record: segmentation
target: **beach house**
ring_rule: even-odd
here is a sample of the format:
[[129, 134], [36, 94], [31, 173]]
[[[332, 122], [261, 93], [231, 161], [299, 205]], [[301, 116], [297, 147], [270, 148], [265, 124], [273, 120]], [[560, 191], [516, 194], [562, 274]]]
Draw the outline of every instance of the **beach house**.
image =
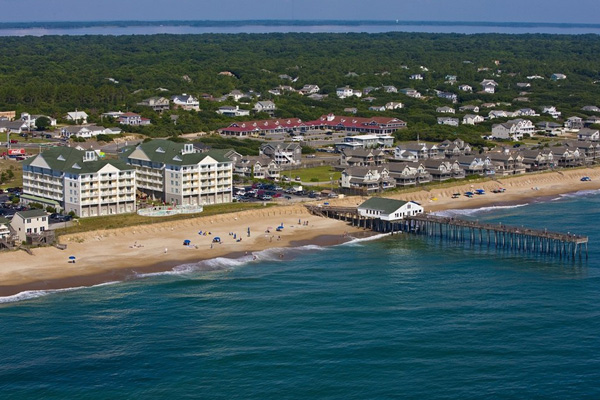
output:
[[16, 212], [10, 223], [11, 227], [21, 242], [27, 241], [28, 236], [41, 234], [48, 229], [48, 222], [49, 220], [48, 215], [45, 211], [37, 209], [32, 210]]
[[372, 197], [358, 206], [357, 210], [359, 214], [364, 217], [378, 218], [385, 221], [397, 221], [409, 216], [413, 216], [424, 212], [423, 207], [416, 202], [382, 198], [376, 197]]

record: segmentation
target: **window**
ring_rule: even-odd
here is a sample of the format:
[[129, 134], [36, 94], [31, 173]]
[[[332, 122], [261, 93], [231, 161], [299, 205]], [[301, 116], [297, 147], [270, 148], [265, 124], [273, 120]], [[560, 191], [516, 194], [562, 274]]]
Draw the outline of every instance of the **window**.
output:
[[27, 219], [27, 223], [31, 223], [31, 219]]

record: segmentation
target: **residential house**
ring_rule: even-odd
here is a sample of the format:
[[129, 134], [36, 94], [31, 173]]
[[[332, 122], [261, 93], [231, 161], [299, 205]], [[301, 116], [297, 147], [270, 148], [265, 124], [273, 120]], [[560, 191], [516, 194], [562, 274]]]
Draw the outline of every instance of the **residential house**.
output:
[[551, 115], [552, 117], [556, 119], [560, 117], [561, 116], [561, 112], [557, 111], [556, 107], [554, 106], [544, 106], [542, 112], [542, 113]]
[[60, 129], [60, 134], [63, 138], [68, 139], [72, 137], [87, 139], [97, 136], [101, 134], [107, 134], [107, 129], [101, 126], [91, 125], [75, 125], [71, 126], [66, 126]]
[[170, 98], [173, 104], [174, 108], [180, 108], [184, 110], [193, 111], [200, 111], [198, 99], [195, 97], [184, 93], [185, 94], [179, 95], [175, 95]]
[[458, 118], [444, 117], [438, 117], [437, 120], [438, 124], [442, 125], [457, 126], [459, 125], [459, 120]]
[[169, 110], [170, 106], [170, 100], [164, 97], [155, 96], [145, 99], [137, 104], [141, 106], [149, 107], [153, 110], [157, 112], [161, 112], [167, 110]]
[[239, 90], [238, 89], [234, 89], [226, 96], [234, 99], [233, 100], [237, 102], [238, 101], [242, 98], [245, 97], [245, 94]]
[[261, 155], [263, 156], [243, 156], [234, 163], [234, 173], [235, 175], [247, 177], [255, 179], [271, 179], [275, 180], [280, 178], [281, 167], [273, 160], [267, 156]]
[[519, 82], [521, 83], [517, 83], [516, 86], [521, 89], [530, 88], [531, 86], [531, 84], [527, 82]]
[[420, 98], [422, 97], [421, 93], [416, 90], [412, 88], [404, 88], [399, 91], [409, 97], [416, 98]]
[[15, 213], [10, 223], [12, 229], [18, 237], [21, 242], [27, 241], [28, 236], [39, 234], [42, 234], [48, 230], [48, 225], [49, 219], [48, 215], [45, 211], [37, 209], [26, 211], [19, 211]]
[[557, 81], [566, 79], [568, 77], [564, 74], [560, 73], [555, 73], [551, 75], [550, 79], [554, 81]]
[[500, 152], [489, 152], [485, 155], [490, 159], [494, 166], [496, 176], [501, 176], [516, 175], [525, 173], [526, 171], [525, 167], [523, 163], [523, 156], [517, 153], [515, 155], [508, 151], [504, 151]]
[[11, 228], [10, 221], [4, 217], [0, 217], [0, 249], [2, 249], [3, 242], [6, 243], [6, 242], [10, 242], [13, 235]]
[[336, 89], [336, 95], [341, 99], [354, 96], [357, 97], [362, 97], [362, 91], [353, 89], [348, 86], [344, 86], [346, 87], [341, 87]]
[[302, 155], [301, 145], [297, 143], [273, 142], [267, 142], [260, 145], [259, 154], [263, 154], [274, 160], [277, 165], [299, 165], [301, 162], [301, 153]]
[[343, 112], [346, 113], [352, 114], [356, 114], [358, 111], [359, 110], [355, 107], [347, 107], [349, 108], [344, 108]]
[[240, 109], [238, 105], [234, 106], [222, 106], [217, 109], [216, 113], [229, 117], [233, 117], [246, 116], [250, 115], [250, 110]]
[[364, 95], [367, 95], [372, 92], [380, 89], [381, 88], [370, 86], [364, 87], [362, 91]]
[[596, 116], [592, 116], [590, 117], [584, 121], [584, 126], [588, 127], [591, 125], [593, 125], [600, 124], [600, 117]]
[[576, 116], [572, 116], [567, 119], [564, 124], [566, 129], [573, 130], [578, 130], [583, 128], [584, 126], [584, 122], [582, 118]]
[[363, 148], [359, 149], [342, 149], [340, 156], [340, 165], [344, 167], [369, 166], [379, 166], [385, 163], [385, 155], [383, 151], [379, 149], [367, 148]]
[[374, 197], [373, 197], [360, 204], [357, 208], [358, 214], [364, 217], [377, 218], [384, 221], [398, 221], [408, 217], [423, 213], [424, 211], [423, 207], [416, 202]]
[[320, 88], [318, 85], [306, 84], [299, 90], [299, 93], [303, 95], [306, 95], [318, 93], [320, 92]]
[[563, 133], [563, 126], [560, 124], [553, 122], [543, 121], [545, 122], [540, 122], [536, 124], [536, 127], [537, 131], [550, 136], [557, 136]]
[[9, 121], [10, 120], [0, 121], [0, 132], [5, 132], [9, 133], [20, 134], [28, 129], [28, 123], [21, 120]]
[[458, 86], [458, 89], [465, 92], [472, 92], [473, 90], [472, 86], [465, 84], [461, 84], [463, 85]]
[[584, 111], [591, 112], [599, 112], [600, 114], [600, 108], [596, 106], [589, 105], [587, 106], [582, 107], [583, 112]]
[[586, 141], [581, 141], [578, 140], [574, 141], [569, 141], [565, 142], [565, 146], [569, 148], [577, 148], [583, 160], [586, 165], [591, 163], [600, 159], [600, 143], [596, 142]]
[[431, 176], [421, 162], [391, 162], [386, 165], [389, 170], [390, 176], [395, 179], [397, 187], [415, 186], [413, 185], [427, 183], [431, 181]]
[[474, 105], [465, 105], [460, 107], [459, 106], [459, 111], [464, 112], [466, 112], [479, 113], [480, 109], [478, 106]]
[[407, 161], [411, 162], [414, 161], [423, 160], [431, 158], [439, 158], [440, 156], [438, 146], [434, 144], [430, 145], [426, 143], [418, 142], [405, 142], [399, 144], [394, 150], [394, 160]]
[[268, 101], [259, 101], [254, 105], [253, 110], [256, 112], [264, 112], [272, 116], [274, 113], [276, 109], [276, 104], [271, 101], [266, 100]]
[[523, 158], [522, 162], [525, 166], [526, 172], [530, 172], [550, 169], [555, 167], [554, 160], [554, 156], [551, 150], [530, 149], [525, 149], [520, 152]]
[[396, 184], [395, 180], [389, 176], [389, 170], [385, 167], [348, 167], [342, 172], [340, 180], [340, 187], [349, 191], [367, 194], [376, 193], [388, 189], [394, 188]]
[[496, 139], [509, 139], [515, 141], [521, 140], [525, 134], [531, 135], [534, 131], [534, 127], [532, 122], [528, 120], [520, 119], [516, 119], [514, 120], [510, 120], [505, 123], [500, 124], [496, 124], [492, 126], [492, 137]]
[[462, 122], [462, 124], [469, 125], [475, 125], [484, 122], [484, 118], [482, 116], [474, 114], [467, 114], [463, 117]]
[[408, 78], [411, 80], [422, 80], [424, 79], [422, 74], [413, 74]]
[[579, 130], [577, 134], [578, 140], [585, 141], [596, 142], [600, 141], [600, 132], [598, 129], [584, 128]]
[[501, 118], [505, 118], [513, 115], [510, 113], [504, 110], [493, 110], [488, 113], [488, 118], [490, 119]]
[[488, 79], [484, 79], [480, 84], [482, 87], [483, 92], [492, 94], [495, 93], [496, 88], [498, 85], [494, 80]]
[[137, 189], [152, 198], [168, 203], [179, 205], [194, 205], [227, 203], [232, 201], [232, 179], [233, 163], [226, 155], [228, 150], [214, 150], [206, 152], [198, 151], [192, 143], [176, 143], [169, 140], [156, 139], [126, 148], [120, 155], [129, 168], [134, 168]]
[[[389, 148], [393, 146], [394, 141], [394, 137], [389, 135], [357, 135], [353, 136], [348, 136], [344, 138], [343, 144], [352, 144], [352, 146], [339, 146], [341, 148], [348, 148], [346, 147], [355, 148]], [[336, 144], [336, 148], [338, 147], [338, 144]]]
[[466, 155], [455, 158], [461, 168], [464, 170], [466, 175], [471, 175], [492, 176], [495, 174], [495, 170], [494, 166], [492, 162], [488, 157], [484, 156], [484, 157], [472, 155]]
[[394, 86], [390, 85], [386, 86], [385, 85], [381, 88], [387, 93], [397, 93], [398, 91], [398, 89]]
[[79, 149], [59, 146], [47, 149], [38, 155], [23, 161], [23, 193], [20, 201], [25, 204], [32, 203], [39, 203], [45, 206], [51, 206], [67, 213], [71, 211], [81, 217], [109, 215], [136, 212], [136, 173], [135, 168], [115, 159], [101, 159], [96, 151]]
[[533, 109], [529, 108], [523, 108], [513, 112], [513, 116], [540, 116]]
[[119, 118], [119, 123], [123, 125], [136, 126], [150, 125], [151, 124], [151, 120], [150, 119], [141, 117], [139, 114], [129, 112], [127, 113], [123, 113]]
[[442, 106], [444, 107], [437, 107], [436, 110], [437, 113], [449, 113], [453, 114], [457, 111], [454, 108], [446, 106]]
[[450, 84], [452, 85], [456, 83], [457, 81], [457, 76], [455, 75], [446, 75], [445, 78], [445, 82]]
[[387, 110], [385, 106], [383, 105], [381, 106], [371, 106], [369, 107], [369, 111], [372, 111], [383, 112]]
[[580, 166], [584, 164], [585, 156], [581, 155], [578, 148], [572, 148], [564, 146], [559, 147], [553, 147], [552, 152], [556, 161], [556, 164], [560, 167], [575, 167]]
[[404, 106], [404, 104], [400, 102], [389, 102], [387, 103], [386, 103], [385, 107], [387, 110], [391, 110], [402, 109]]
[[423, 165], [428, 173], [432, 176], [432, 181], [445, 181], [453, 178], [456, 179], [461, 179], [465, 177], [465, 171], [460, 167], [459, 163], [455, 160], [428, 159], [423, 161], [422, 160]]
[[448, 100], [452, 101], [452, 103], [457, 103], [458, 101], [458, 96], [455, 94], [450, 92], [438, 91], [437, 93], [437, 97]]
[[460, 139], [455, 139], [454, 141], [446, 140], [441, 143], [437, 146], [439, 150], [439, 154], [443, 157], [448, 158], [455, 158], [464, 155], [470, 155], [472, 151], [471, 146], [467, 143]]
[[79, 124], [86, 124], [87, 122], [88, 114], [83, 111], [77, 111], [73, 112], [68, 112], [65, 118], [68, 121], [72, 121]]
[[54, 127], [58, 124], [56, 119], [49, 116], [43, 115], [31, 115], [28, 113], [24, 112], [22, 113], [21, 114], [21, 121], [22, 121], [27, 123], [27, 128], [25, 129], [36, 129], [36, 121], [40, 118], [44, 118], [48, 119], [50, 127]]

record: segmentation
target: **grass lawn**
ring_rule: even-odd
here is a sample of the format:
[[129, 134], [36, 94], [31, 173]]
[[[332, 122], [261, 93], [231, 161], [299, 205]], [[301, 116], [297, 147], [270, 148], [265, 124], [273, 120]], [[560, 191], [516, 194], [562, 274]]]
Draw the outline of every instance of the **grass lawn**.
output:
[[309, 168], [301, 169], [297, 169], [289, 171], [282, 171], [281, 174], [283, 176], [291, 176], [292, 181], [298, 176], [301, 178], [302, 182], [330, 182], [333, 174], [333, 180], [337, 182], [341, 176], [341, 172], [335, 171], [332, 167], [328, 166], [320, 166], [318, 167]]
[[8, 170], [12, 170], [14, 178], [6, 181], [0, 182], [0, 188], [5, 189], [9, 187], [22, 187], [22, 167], [20, 162], [13, 160], [8, 160], [0, 159], [0, 174], [4, 172], [5, 174]]
[[268, 204], [264, 206], [260, 203], [229, 203], [225, 204], [221, 204], [205, 206], [203, 213], [191, 214], [184, 214], [162, 217], [146, 217], [136, 214], [126, 214], [85, 218], [77, 220], [72, 226], [66, 228], [56, 229], [57, 236], [68, 234], [84, 232], [105, 229], [112, 229], [166, 222], [227, 213], [274, 206], [274, 204]]

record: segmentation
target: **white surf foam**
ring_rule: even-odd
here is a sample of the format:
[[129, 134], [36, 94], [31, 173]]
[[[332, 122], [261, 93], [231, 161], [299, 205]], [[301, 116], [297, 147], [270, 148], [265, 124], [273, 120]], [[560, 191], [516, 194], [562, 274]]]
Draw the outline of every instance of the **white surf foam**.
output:
[[120, 281], [112, 281], [90, 286], [83, 286], [68, 288], [57, 289], [41, 290], [36, 290], [24, 291], [10, 296], [0, 297], [0, 304], [7, 303], [11, 303], [29, 300], [53, 294], [57, 293], [74, 291], [79, 290], [110, 285], [120, 283]]
[[362, 238], [354, 238], [349, 241], [342, 244], [339, 246], [355, 246], [359, 245], [364, 242], [368, 242], [378, 240], [380, 239], [391, 235], [391, 233], [380, 233], [382, 234], [377, 234], [375, 235]]
[[510, 209], [522, 207], [529, 205], [531, 203], [526, 203], [522, 204], [511, 205], [499, 206], [494, 206], [484, 207], [472, 209], [454, 209], [436, 212], [431, 213], [434, 215], [445, 217], [462, 216], [468, 216], [480, 213], [489, 212], [502, 209]]
[[570, 198], [581, 197], [585, 196], [596, 195], [600, 193], [600, 190], [581, 190], [583, 191], [579, 191], [570, 193], [559, 194], [559, 199], [566, 198]]

